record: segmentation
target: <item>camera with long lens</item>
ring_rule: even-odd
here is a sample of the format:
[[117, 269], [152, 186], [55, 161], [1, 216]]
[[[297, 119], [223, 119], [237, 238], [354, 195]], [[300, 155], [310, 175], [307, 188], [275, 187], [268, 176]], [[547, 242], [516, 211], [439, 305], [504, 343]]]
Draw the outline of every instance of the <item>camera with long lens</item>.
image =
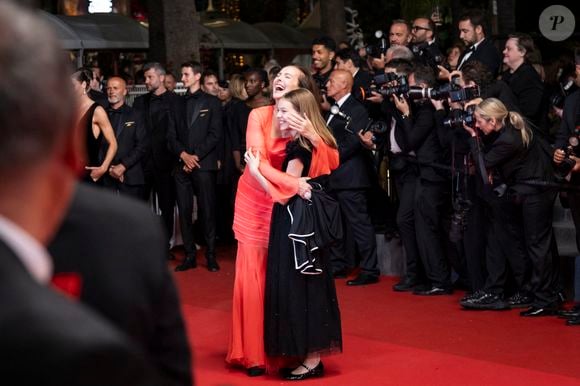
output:
[[452, 102], [457, 102], [468, 101], [480, 97], [480, 90], [478, 86], [461, 87], [459, 76], [454, 76], [449, 83], [444, 84], [437, 88], [433, 88], [411, 87], [408, 94], [410, 99], [419, 99], [428, 98], [436, 100], [448, 99]]
[[[372, 92], [376, 92], [381, 94], [385, 97], [384, 91], [381, 91], [391, 86], [401, 84], [407, 85], [408, 90], [408, 83], [407, 78], [403, 75], [398, 75], [392, 71], [388, 73], [381, 73], [374, 76], [369, 87], [365, 88], [361, 88], [361, 94], [364, 99], [368, 98]], [[405, 93], [405, 91], [401, 93]]]
[[380, 30], [375, 31], [375, 37], [377, 38], [377, 42], [374, 44], [370, 44], [365, 47], [366, 54], [371, 57], [375, 58], [379, 58], [383, 54], [385, 54], [388, 48], [388, 44], [383, 32]]
[[474, 114], [476, 106], [470, 104], [466, 110], [458, 109], [452, 109], [449, 114], [447, 118], [444, 119], [443, 124], [445, 128], [452, 129], [463, 129], [464, 122], [467, 126], [474, 127], [475, 123], [475, 119]]
[[384, 97], [388, 97], [392, 95], [407, 95], [409, 88], [409, 84], [408, 79], [406, 75], [401, 75], [394, 73], [386, 73], [375, 77], [375, 83], [377, 86], [376, 92], [380, 93]]
[[386, 121], [380, 120], [369, 120], [368, 125], [362, 130], [363, 134], [370, 131], [373, 135], [372, 136], [372, 142], [376, 144], [383, 142], [384, 136], [388, 133], [389, 127]]
[[565, 152], [565, 157], [563, 161], [559, 164], [554, 167], [554, 174], [556, 178], [560, 179], [564, 179], [571, 171], [575, 167], [576, 161], [570, 157], [573, 156], [577, 157], [580, 149], [579, 128], [577, 128], [576, 133], [568, 138], [568, 144], [561, 149]]

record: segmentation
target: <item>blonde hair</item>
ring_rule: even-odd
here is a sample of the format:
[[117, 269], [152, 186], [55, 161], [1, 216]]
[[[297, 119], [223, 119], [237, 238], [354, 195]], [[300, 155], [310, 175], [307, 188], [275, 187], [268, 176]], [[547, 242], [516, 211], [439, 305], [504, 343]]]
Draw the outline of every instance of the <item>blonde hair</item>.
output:
[[229, 84], [229, 89], [231, 93], [232, 97], [237, 98], [241, 100], [247, 100], [247, 95], [245, 89], [245, 80], [243, 76], [239, 74], [235, 74], [231, 76]]
[[488, 121], [493, 118], [505, 125], [507, 119], [509, 119], [509, 123], [516, 129], [520, 131], [523, 144], [527, 147], [532, 139], [532, 133], [522, 115], [513, 111], [509, 111], [503, 103], [498, 98], [487, 98], [478, 105], [475, 110], [484, 120]]
[[[320, 112], [319, 105], [314, 96], [310, 91], [304, 88], [298, 88], [287, 93], [281, 98], [284, 99], [291, 103], [292, 105], [299, 113], [304, 114], [309, 118], [312, 123], [314, 130], [329, 147], [337, 148], [337, 143], [333, 135], [328, 128]], [[312, 143], [302, 136], [298, 138], [300, 145], [310, 150], [312, 149]]]

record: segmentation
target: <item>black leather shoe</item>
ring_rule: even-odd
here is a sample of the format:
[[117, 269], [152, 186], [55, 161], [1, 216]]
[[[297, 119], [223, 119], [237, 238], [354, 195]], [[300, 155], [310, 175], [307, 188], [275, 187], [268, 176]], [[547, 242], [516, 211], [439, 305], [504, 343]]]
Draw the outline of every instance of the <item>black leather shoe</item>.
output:
[[176, 266], [175, 271], [177, 272], [184, 271], [195, 268], [197, 267], [196, 258], [194, 257], [187, 257], [180, 265]]
[[466, 309], [485, 310], [505, 310], [509, 309], [508, 304], [504, 301], [502, 296], [497, 294], [491, 293], [483, 293], [481, 296], [462, 301], [460, 301], [460, 305]]
[[310, 368], [303, 364], [299, 365], [309, 371], [302, 374], [292, 374], [292, 372], [289, 372], [283, 375], [283, 378], [287, 380], [302, 380], [315, 377], [319, 377], [323, 376], [324, 372], [324, 367], [321, 360], [318, 365], [314, 368]]
[[507, 302], [511, 308], [525, 308], [530, 307], [533, 301], [531, 297], [524, 293], [518, 292], [516, 292], [516, 293], [509, 298], [508, 298]]
[[356, 278], [352, 280], [349, 280], [345, 283], [349, 286], [355, 286], [373, 284], [378, 282], [379, 281], [378, 277], [365, 275], [361, 274], [356, 277]]
[[576, 326], [580, 325], [580, 316], [573, 318], [566, 321], [566, 325], [571, 326]]
[[413, 293], [415, 295], [424, 296], [428, 296], [447, 295], [452, 294], [452, 288], [448, 288], [436, 287], [435, 286], [425, 290], [414, 290]]
[[559, 310], [557, 313], [558, 317], [566, 319], [577, 318], [579, 318], [580, 316], [580, 311], [573, 308], [574, 309], [566, 310]]
[[247, 369], [247, 375], [251, 377], [260, 376], [265, 374], [265, 368], [255, 366]]
[[531, 306], [528, 310], [520, 312], [520, 316], [525, 317], [532, 317], [551, 316], [555, 315], [558, 311], [554, 308], [546, 307], [537, 307]]
[[207, 267], [208, 271], [212, 272], [216, 272], [220, 270], [220, 267], [215, 259], [213, 260], [209, 260], [207, 263]]
[[399, 282], [392, 287], [394, 291], [399, 292], [405, 292], [412, 291], [416, 285], [416, 283], [415, 282], [410, 280], [404, 279]]

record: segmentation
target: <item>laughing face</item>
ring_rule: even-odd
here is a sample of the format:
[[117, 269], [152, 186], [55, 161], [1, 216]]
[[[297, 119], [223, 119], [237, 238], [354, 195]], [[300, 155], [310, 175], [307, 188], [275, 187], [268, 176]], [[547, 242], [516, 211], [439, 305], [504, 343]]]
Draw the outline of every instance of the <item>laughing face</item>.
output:
[[299, 88], [299, 79], [303, 75], [299, 69], [293, 66], [286, 66], [280, 71], [276, 77], [273, 82], [272, 95], [275, 101], [279, 99], [288, 92]]
[[276, 111], [276, 118], [281, 132], [283, 137], [294, 137], [298, 133], [294, 130], [290, 129], [290, 124], [288, 119], [289, 115], [293, 113], [297, 113], [294, 107], [288, 100], [284, 99], [280, 99], [277, 104]]

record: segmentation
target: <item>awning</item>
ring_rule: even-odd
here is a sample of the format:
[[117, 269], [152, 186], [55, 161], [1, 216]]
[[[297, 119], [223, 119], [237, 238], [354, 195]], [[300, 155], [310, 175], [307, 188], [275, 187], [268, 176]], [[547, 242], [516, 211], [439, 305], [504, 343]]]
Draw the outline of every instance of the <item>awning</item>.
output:
[[271, 40], [258, 29], [246, 23], [225, 18], [203, 19], [201, 23], [203, 27], [200, 32], [200, 46], [204, 48], [244, 49], [257, 50], [271, 50], [273, 46]]
[[83, 49], [138, 49], [145, 50], [149, 48], [149, 44], [148, 29], [136, 21], [128, 17], [116, 14], [91, 14], [93, 15], [73, 16], [64, 16], [60, 15], [56, 16], [72, 29], [79, 37], [82, 43]]
[[74, 30], [58, 17], [52, 14], [48, 13], [44, 11], [39, 11], [41, 17], [52, 27], [56, 34], [63, 48], [69, 50], [78, 50], [83, 49], [81, 40], [77, 33]]
[[307, 36], [296, 29], [280, 23], [268, 22], [258, 23], [252, 25], [254, 27], [262, 32], [270, 41], [274, 49], [311, 49], [311, 39]]

